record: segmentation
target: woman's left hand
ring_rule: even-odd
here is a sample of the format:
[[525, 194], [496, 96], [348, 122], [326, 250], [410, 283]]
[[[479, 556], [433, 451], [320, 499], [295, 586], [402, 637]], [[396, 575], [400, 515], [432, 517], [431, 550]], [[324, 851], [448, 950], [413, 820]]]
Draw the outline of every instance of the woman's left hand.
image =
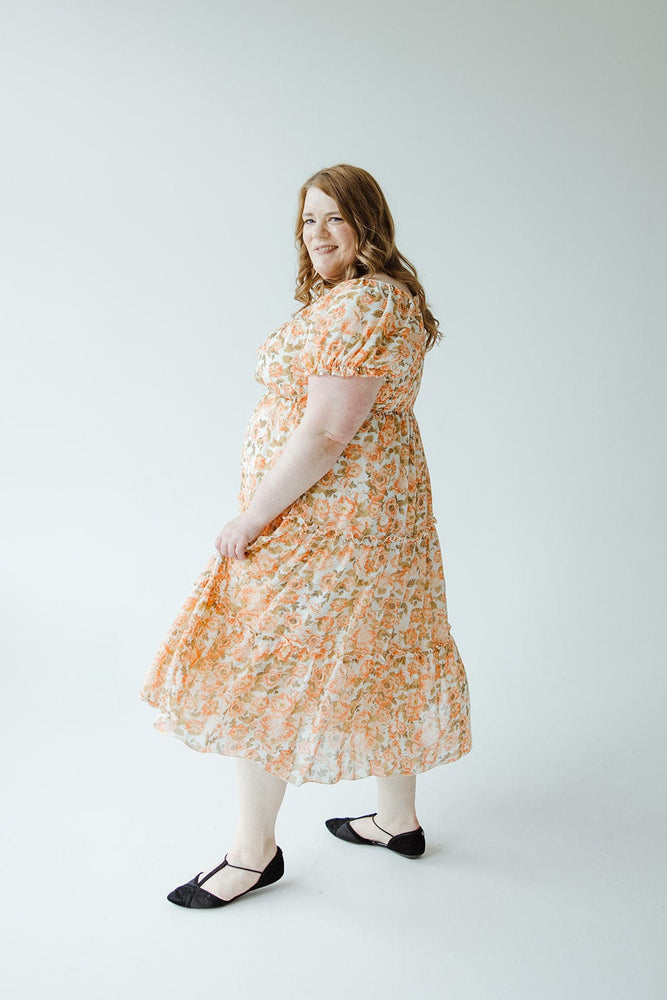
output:
[[258, 524], [245, 512], [227, 523], [216, 538], [215, 546], [220, 556], [243, 560], [247, 559], [245, 551], [247, 547], [260, 533], [263, 526]]

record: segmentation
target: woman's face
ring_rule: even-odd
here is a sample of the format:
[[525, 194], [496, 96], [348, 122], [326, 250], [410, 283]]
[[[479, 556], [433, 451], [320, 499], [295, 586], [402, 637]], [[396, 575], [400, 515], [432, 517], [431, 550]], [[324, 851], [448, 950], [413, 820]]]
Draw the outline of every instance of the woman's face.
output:
[[310, 186], [306, 195], [303, 212], [303, 239], [315, 270], [325, 279], [334, 280], [342, 275], [347, 265], [354, 262], [356, 258], [356, 235], [353, 227], [343, 220], [335, 200], [318, 188]]

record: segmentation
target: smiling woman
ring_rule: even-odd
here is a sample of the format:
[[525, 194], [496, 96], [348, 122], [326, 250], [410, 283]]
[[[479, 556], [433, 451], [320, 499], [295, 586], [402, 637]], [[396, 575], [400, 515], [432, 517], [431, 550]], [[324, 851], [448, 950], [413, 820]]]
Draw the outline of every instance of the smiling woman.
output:
[[355, 261], [357, 247], [357, 240], [354, 228], [339, 215], [340, 210], [334, 199], [317, 187], [310, 187], [306, 193], [303, 216], [303, 240], [311, 259], [313, 266], [324, 279], [333, 280]]
[[330, 818], [325, 825], [340, 840], [384, 847], [414, 859], [425, 852], [425, 838], [415, 807], [416, 774], [461, 757], [471, 750], [469, 690], [465, 670], [449, 626], [441, 554], [433, 510], [429, 472], [414, 411], [427, 351], [440, 337], [416, 271], [395, 247], [393, 221], [379, 185], [365, 170], [345, 164], [319, 171], [301, 187], [296, 232], [299, 259], [295, 298], [303, 306], [259, 345], [255, 376], [266, 387], [244, 435], [238, 515], [225, 525], [215, 541], [216, 552], [198, 578], [158, 652], [139, 694], [160, 713], [155, 726], [197, 750], [236, 757], [241, 807], [235, 839], [223, 862], [172, 891], [168, 898], [179, 905], [199, 908], [220, 906], [283, 876], [283, 855], [275, 840], [275, 823], [286, 785], [376, 777], [378, 811], [363, 816]]

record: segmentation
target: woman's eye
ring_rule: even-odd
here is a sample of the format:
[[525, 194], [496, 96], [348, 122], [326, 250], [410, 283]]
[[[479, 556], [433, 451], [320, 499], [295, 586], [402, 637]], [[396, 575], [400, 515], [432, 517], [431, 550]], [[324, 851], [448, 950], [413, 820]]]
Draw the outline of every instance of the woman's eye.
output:
[[[336, 216], [334, 217], [330, 217], [330, 221], [343, 222], [344, 220], [340, 217]], [[316, 220], [312, 219], [308, 219], [304, 220], [304, 226], [306, 225], [310, 222], [314, 222]]]

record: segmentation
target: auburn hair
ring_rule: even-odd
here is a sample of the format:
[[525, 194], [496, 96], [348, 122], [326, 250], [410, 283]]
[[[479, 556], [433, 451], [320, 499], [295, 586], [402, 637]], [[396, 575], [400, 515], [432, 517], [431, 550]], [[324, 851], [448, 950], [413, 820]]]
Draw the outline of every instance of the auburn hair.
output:
[[[306, 307], [340, 282], [375, 273], [383, 273], [405, 283], [418, 302], [427, 335], [426, 344], [427, 351], [442, 339], [442, 334], [438, 329], [439, 323], [430, 310], [415, 267], [396, 247], [394, 222], [385, 197], [377, 181], [364, 169], [347, 164], [338, 164], [331, 167], [320, 169], [305, 181], [300, 190], [298, 210], [295, 227], [295, 242], [298, 252], [298, 270], [294, 298]], [[307, 190], [314, 186], [336, 201], [341, 216], [353, 229], [356, 235], [356, 260], [346, 267], [344, 274], [335, 280], [324, 279], [314, 268], [303, 239], [304, 221], [302, 217]]]

